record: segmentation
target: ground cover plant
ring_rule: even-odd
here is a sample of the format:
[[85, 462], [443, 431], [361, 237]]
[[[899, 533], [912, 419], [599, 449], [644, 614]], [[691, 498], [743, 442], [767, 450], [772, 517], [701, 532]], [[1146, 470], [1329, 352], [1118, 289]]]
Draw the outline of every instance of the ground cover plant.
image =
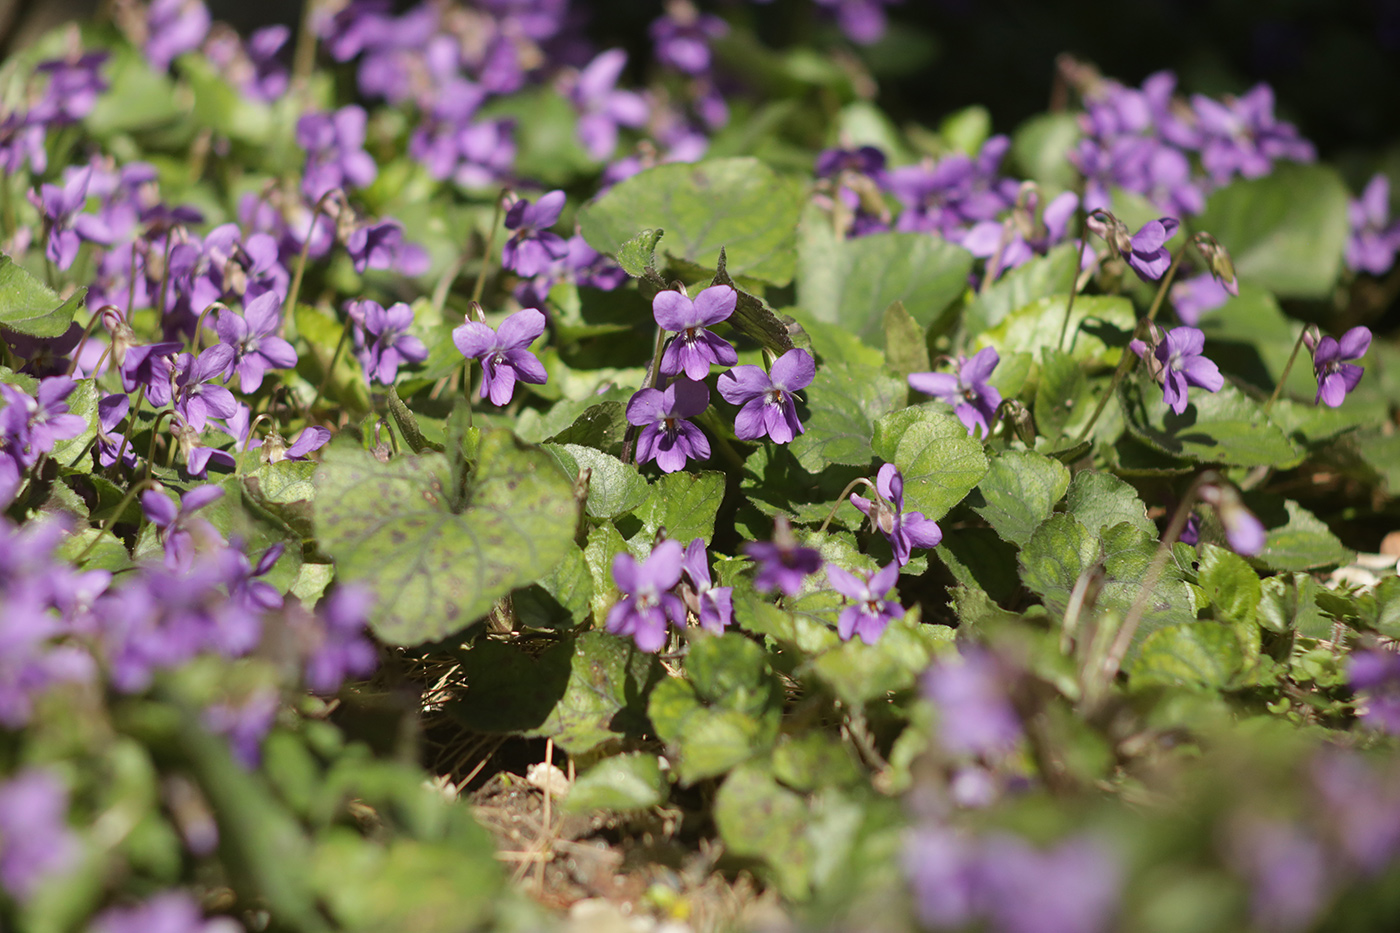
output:
[[886, 111], [877, 78], [913, 53], [883, 0], [668, 5], [647, 11], [645, 48], [605, 44], [607, 6], [547, 0], [309, 3], [303, 23], [238, 34], [195, 0], [118, 3], [11, 52], [0, 78], [0, 929], [24, 931], [917, 930], [1065, 931], [1391, 930], [1400, 914], [1400, 544], [1400, 349], [1395, 342], [1400, 221], [1391, 217], [1395, 150], [1324, 161], [1267, 84], [1208, 94], [1165, 70], [1127, 84], [1076, 58], [1059, 60], [1052, 107], [1002, 132], [978, 105], [925, 124]]

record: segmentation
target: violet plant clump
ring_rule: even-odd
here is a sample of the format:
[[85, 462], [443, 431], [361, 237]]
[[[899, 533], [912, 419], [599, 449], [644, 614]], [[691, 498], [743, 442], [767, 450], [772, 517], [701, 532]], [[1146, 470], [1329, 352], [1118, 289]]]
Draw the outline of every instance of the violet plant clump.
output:
[[[1159, 70], [1132, 86], [1065, 54], [1022, 109], [971, 59], [1029, 61], [1025, 40], [972, 5], [855, 0], [671, 0], [640, 18], [611, 0], [469, 0], [309, 3], [303, 23], [218, 24], [205, 0], [105, 4], [96, 26], [12, 24], [0, 109], [0, 929], [125, 931], [571, 929], [627, 892], [636, 923], [705, 923], [709, 905], [758, 899], [775, 928], [1039, 931], [1389, 929], [1400, 862], [1400, 578], [1395, 571], [1396, 252], [1384, 81], [1393, 30], [1326, 12], [1254, 23], [1247, 63], [1221, 50], [1191, 4], [1132, 41], [1147, 59], [1187, 43], [1219, 66], [1208, 95], [1197, 70]], [[1353, 68], [1310, 70], [1302, 97], [1292, 67], [1343, 47]], [[1129, 32], [1137, 12], [1100, 22], [1104, 38]], [[1307, 346], [1317, 389], [1291, 371]]]

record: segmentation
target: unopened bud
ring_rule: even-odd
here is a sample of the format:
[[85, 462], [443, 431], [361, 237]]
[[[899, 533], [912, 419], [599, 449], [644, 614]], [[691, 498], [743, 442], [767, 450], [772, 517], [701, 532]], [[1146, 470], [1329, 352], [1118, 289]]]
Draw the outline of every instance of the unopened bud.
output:
[[1120, 255], [1126, 255], [1132, 251], [1131, 235], [1127, 226], [1109, 211], [1099, 209], [1089, 214], [1085, 220], [1086, 228], [1109, 244]]
[[1310, 354], [1314, 354], [1320, 342], [1321, 336], [1320, 328], [1315, 324], [1309, 324], [1305, 326], [1302, 336], [1303, 343], [1308, 349]]
[[1229, 252], [1208, 233], [1200, 232], [1195, 235], [1194, 241], [1196, 246], [1208, 263], [1211, 273], [1231, 295], [1238, 296], [1238, 287], [1235, 270]]
[[1202, 483], [1197, 492], [1200, 499], [1213, 507], [1223, 529], [1228, 543], [1233, 550], [1244, 556], [1255, 556], [1263, 550], [1266, 542], [1266, 530], [1260, 520], [1247, 508], [1237, 488], [1223, 481]]

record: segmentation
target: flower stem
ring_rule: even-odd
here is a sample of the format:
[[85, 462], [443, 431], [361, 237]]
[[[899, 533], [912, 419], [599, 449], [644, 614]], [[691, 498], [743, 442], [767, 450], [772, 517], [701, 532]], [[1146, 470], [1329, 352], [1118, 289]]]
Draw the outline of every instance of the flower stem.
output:
[[849, 483], [838, 497], [836, 502], [825, 520], [817, 531], [818, 536], [824, 533], [842, 504], [847, 501], [847, 496], [859, 485], [863, 484], [869, 488], [876, 499], [884, 505], [885, 501], [879, 494], [877, 487], [867, 477], [858, 477]]
[[[71, 377], [76, 370], [81, 352], [104, 311], [113, 306], [109, 305], [95, 312], [86, 326], [80, 339], [75, 347], [67, 369], [65, 375]], [[94, 367], [93, 376], [96, 377], [96, 372], [102, 363], [100, 358], [98, 366]], [[110, 344], [103, 356], [110, 351]]]
[[332, 376], [334, 368], [337, 363], [347, 341], [353, 321], [348, 315], [335, 349], [311, 402], [307, 407], [308, 416], [319, 401]]
[[115, 468], [120, 465], [134, 429], [138, 415], [145, 398], [145, 385], [143, 384], [138, 387], [135, 403], [128, 415], [128, 421], [127, 428], [123, 435], [122, 443], [119, 447], [114, 465]]
[[333, 189], [318, 200], [311, 215], [298, 258], [291, 285], [288, 290], [282, 313], [283, 323], [292, 312], [298, 298], [309, 256], [309, 252], [317, 221], [323, 211], [326, 199], [337, 193], [339, 189]]
[[75, 558], [74, 563], [80, 566], [92, 551], [109, 529], [113, 527], [126, 509], [140, 492], [157, 485], [156, 481], [151, 478], [147, 477], [132, 485], [116, 509], [103, 525], [99, 531], [79, 555]]
[[[641, 389], [654, 388], [657, 381], [660, 361], [665, 344], [667, 330], [658, 326], [654, 349], [653, 357], [650, 363]], [[624, 442], [622, 461], [627, 464], [632, 463], [635, 443], [639, 428], [634, 425], [629, 425]]]
[[1302, 329], [1273, 392], [1263, 407], [1264, 414], [1268, 415], [1278, 398], [1304, 343], [1308, 330], [1306, 324]]
[[1191, 242], [1188, 238], [1177, 250], [1168, 269], [1164, 275], [1148, 312], [1147, 321], [1154, 321], [1187, 249]]
[[1198, 491], [1202, 484], [1213, 477], [1213, 471], [1205, 471], [1195, 479], [1180, 502], [1160, 542], [1127, 615], [1117, 630], [1112, 643], [1101, 663], [1096, 663], [1095, 652], [1091, 654], [1082, 675], [1084, 703], [1091, 709], [1097, 704], [1118, 672], [1169, 560], [1172, 556], [1174, 544], [1185, 527], [1197, 498]]
[[508, 189], [503, 189], [497, 197], [492, 222], [483, 248], [482, 265], [473, 288], [471, 301], [479, 303], [484, 292], [484, 285], [494, 252], [494, 246], [497, 229], [501, 226], [504, 202], [509, 193]]
[[1057, 349], [1063, 347], [1076, 297], [1079, 290], [1079, 278], [1089, 246], [1088, 232], [1084, 213], [1081, 209], [1079, 226], [1081, 241], [1081, 248], [1079, 254], [1078, 261], [1074, 267], [1072, 273], [1070, 294], [1067, 303], [1060, 333], [1056, 345]]

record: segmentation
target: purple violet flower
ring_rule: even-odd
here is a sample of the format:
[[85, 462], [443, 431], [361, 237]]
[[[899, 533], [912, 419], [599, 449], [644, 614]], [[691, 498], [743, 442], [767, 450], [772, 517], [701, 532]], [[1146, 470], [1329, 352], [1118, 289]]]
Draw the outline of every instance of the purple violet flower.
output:
[[276, 689], [258, 689], [239, 704], [221, 703], [207, 708], [202, 716], [203, 724], [212, 732], [226, 737], [234, 760], [247, 770], [255, 770], [261, 763], [262, 743], [273, 726], [279, 706], [279, 697]]
[[1232, 484], [1221, 482], [1209, 482], [1201, 485], [1197, 494], [1201, 500], [1212, 507], [1226, 535], [1227, 542], [1234, 551], [1246, 557], [1255, 556], [1262, 552], [1267, 542], [1267, 531], [1260, 519], [1248, 509], [1238, 491]]
[[230, 917], [217, 917], [205, 921], [199, 906], [191, 894], [181, 889], [158, 893], [143, 903], [134, 906], [109, 908], [97, 916], [91, 929], [93, 933], [239, 933], [244, 927]]
[[147, 37], [144, 50], [147, 59], [156, 71], [165, 72], [179, 55], [198, 49], [211, 27], [211, 16], [204, 0], [152, 0], [147, 15]]
[[60, 269], [65, 271], [72, 265], [84, 239], [105, 244], [111, 242], [110, 232], [97, 216], [80, 214], [85, 204], [92, 171], [88, 168], [68, 173], [67, 181], [61, 186], [42, 184], [38, 198], [31, 194], [31, 200], [43, 214], [48, 232], [45, 256]]
[[938, 525], [918, 511], [903, 512], [903, 482], [901, 474], [893, 464], [887, 463], [882, 465], [877, 475], [876, 488], [883, 501], [873, 501], [852, 492], [849, 501], [865, 514], [890, 542], [897, 564], [901, 567], [909, 563], [912, 548], [934, 548], [941, 542], [942, 532]]
[[1208, 272], [1197, 276], [1177, 282], [1170, 288], [1170, 299], [1179, 319], [1186, 325], [1195, 326], [1203, 315], [1224, 305], [1232, 295], [1221, 281]]
[[980, 426], [984, 437], [990, 434], [991, 424], [1002, 401], [999, 391], [988, 384], [988, 379], [999, 362], [999, 355], [993, 347], [985, 347], [970, 358], [959, 355], [956, 362], [957, 374], [931, 373], [916, 373], [908, 375], [908, 383], [913, 388], [953, 406], [955, 414], [973, 436]]
[[505, 227], [514, 232], [503, 248], [502, 266], [528, 278], [544, 272], [557, 260], [564, 258], [568, 252], [566, 240], [548, 229], [557, 222], [566, 202], [565, 193], [561, 190], [554, 190], [543, 195], [534, 203], [522, 198], [511, 206], [505, 217]]
[[1400, 852], [1400, 782], [1395, 781], [1396, 771], [1393, 762], [1374, 767], [1358, 752], [1328, 745], [1322, 747], [1311, 764], [1310, 773], [1314, 787], [1323, 804], [1321, 820], [1333, 842], [1355, 869], [1370, 877], [1380, 874]]
[[347, 677], [363, 677], [373, 672], [378, 663], [378, 653], [373, 642], [364, 635], [375, 596], [365, 587], [354, 585], [339, 585], [318, 605], [317, 614], [321, 623], [318, 642], [306, 653], [305, 676], [307, 686], [312, 692], [324, 695], [335, 693]]
[[815, 376], [815, 362], [810, 354], [798, 347], [786, 352], [774, 362], [769, 374], [757, 365], [737, 366], [721, 374], [718, 380], [718, 391], [725, 400], [742, 407], [735, 420], [735, 435], [742, 440], [755, 440], [766, 435], [775, 443], [786, 444], [805, 430], [797, 415], [794, 398], [796, 392], [810, 385]]
[[653, 314], [659, 326], [678, 335], [667, 345], [660, 362], [659, 372], [670, 377], [683, 373], [693, 380], [702, 381], [709, 375], [711, 365], [733, 366], [737, 361], [737, 355], [732, 345], [710, 332], [707, 328], [728, 319], [737, 307], [737, 291], [728, 285], [716, 285], [702, 290], [693, 301], [681, 292], [670, 290], [659, 292], [653, 300]]
[[59, 441], [76, 437], [86, 430], [88, 423], [83, 417], [69, 413], [66, 399], [77, 386], [68, 376], [54, 376], [40, 381], [34, 398], [11, 384], [0, 384], [0, 397], [7, 403], [0, 411], [0, 446], [24, 467], [34, 466], [40, 455], [50, 452]]
[[181, 354], [176, 361], [176, 383], [178, 390], [174, 403], [175, 412], [196, 431], [203, 432], [210, 417], [229, 418], [236, 412], [238, 404], [232, 393], [222, 385], [213, 384], [211, 380], [221, 376], [233, 366], [237, 351], [227, 343], [219, 343], [207, 348], [196, 357], [188, 353]]
[[1112, 852], [1096, 840], [1086, 836], [1070, 837], [1049, 851], [1039, 851], [1017, 837], [1003, 833], [982, 841], [979, 873], [986, 912], [994, 920], [993, 928], [1004, 933], [1098, 933], [1109, 930], [1120, 900], [1122, 873]]
[[885, 34], [887, 23], [883, 6], [902, 2], [902, 0], [816, 0], [817, 5], [833, 10], [838, 24], [844, 34], [853, 42], [863, 45], [869, 45], [878, 41]]
[[1348, 659], [1347, 670], [1348, 683], [1357, 696], [1358, 717], [1368, 726], [1393, 735], [1400, 735], [1400, 654], [1380, 649], [1354, 651]]
[[709, 405], [709, 390], [704, 384], [681, 376], [663, 390], [648, 388], [640, 389], [627, 404], [626, 416], [629, 424], [643, 428], [637, 439], [636, 456], [639, 465], [655, 459], [662, 472], [671, 473], [683, 469], [689, 459], [704, 460], [709, 458], [711, 450], [708, 440], [702, 431], [688, 420], [702, 413]]
[[640, 565], [630, 553], [619, 553], [614, 558], [612, 570], [614, 582], [625, 597], [610, 609], [606, 624], [606, 631], [623, 636], [631, 636], [641, 652], [657, 652], [666, 642], [667, 619], [678, 628], [684, 628], [686, 616], [684, 602], [670, 591], [681, 580], [683, 553], [680, 543], [673, 540], [665, 540], [655, 546], [650, 554]]
[[68, 792], [58, 775], [49, 770], [31, 767], [21, 771], [0, 785], [0, 884], [20, 903], [27, 901], [43, 882], [76, 866], [81, 856], [81, 842], [67, 825]]
[[686, 547], [682, 567], [685, 580], [687, 585], [683, 585], [681, 595], [687, 606], [697, 617], [702, 628], [715, 634], [721, 634], [733, 620], [732, 587], [716, 587], [712, 585], [705, 544], [701, 538], [696, 538]]
[[1365, 369], [1348, 361], [1360, 359], [1368, 349], [1372, 339], [1372, 332], [1362, 325], [1347, 331], [1339, 341], [1329, 336], [1322, 337], [1313, 353], [1313, 363], [1318, 386], [1315, 404], [1320, 402], [1334, 408], [1339, 407], [1345, 399], [1346, 395], [1358, 386]]
[[71, 53], [66, 57], [44, 61], [35, 67], [35, 73], [49, 75], [49, 83], [42, 98], [34, 107], [30, 114], [30, 118], [55, 126], [68, 125], [80, 121], [92, 111], [99, 96], [109, 88], [109, 83], [102, 75], [100, 70], [110, 56], [107, 51], [84, 51], [80, 53]]
[[610, 158], [617, 146], [619, 126], [639, 127], [645, 124], [649, 114], [649, 105], [641, 94], [616, 88], [617, 81], [627, 62], [627, 53], [615, 47], [601, 53], [581, 71], [568, 95], [580, 113], [577, 132], [581, 142], [594, 158], [601, 161]]
[[354, 323], [354, 334], [359, 356], [367, 382], [391, 385], [396, 380], [399, 365], [420, 363], [427, 359], [428, 351], [420, 339], [407, 333], [413, 322], [414, 315], [411, 307], [401, 301], [386, 309], [369, 299], [348, 302], [347, 312]]
[[124, 436], [117, 431], [118, 426], [126, 417], [130, 409], [130, 397], [122, 393], [114, 393], [101, 398], [98, 404], [99, 430], [97, 440], [97, 463], [105, 469], [117, 463], [119, 452], [124, 465], [129, 468], [134, 468], [138, 461], [135, 445], [126, 440]]
[[918, 915], [926, 927], [934, 929], [956, 929], [966, 927], [980, 911], [980, 894], [979, 861], [976, 840], [945, 826], [929, 825], [918, 829], [910, 834], [904, 847], [903, 862], [912, 890]]
[[728, 24], [716, 16], [700, 13], [688, 4], [671, 5], [669, 11], [651, 23], [649, 31], [657, 61], [688, 75], [701, 75], [709, 70], [711, 61], [710, 41], [728, 34]]
[[452, 335], [454, 343], [466, 358], [476, 359], [482, 364], [483, 374], [479, 391], [482, 398], [489, 397], [492, 404], [503, 406], [511, 400], [517, 379], [532, 384], [546, 384], [548, 373], [538, 359], [528, 348], [545, 331], [546, 317], [537, 308], [526, 308], [507, 317], [495, 332], [485, 323], [470, 320], [454, 329]]
[[1188, 386], [1196, 386], [1211, 392], [1218, 392], [1224, 386], [1224, 379], [1215, 363], [1202, 355], [1205, 337], [1203, 332], [1195, 328], [1182, 326], [1171, 330], [1148, 352], [1148, 344], [1136, 339], [1130, 341], [1129, 347], [1146, 361], [1151, 374], [1163, 387], [1163, 401], [1175, 414], [1181, 415], [1188, 406]]
[[[1144, 282], [1158, 281], [1171, 265], [1171, 252], [1165, 246], [1179, 227], [1179, 223], [1175, 218], [1163, 217], [1147, 223], [1136, 233], [1124, 239], [1119, 230], [1103, 235], [1109, 244]], [[1116, 220], [1111, 226], [1119, 226]]]
[[1389, 271], [1400, 248], [1400, 221], [1390, 224], [1390, 185], [1387, 175], [1378, 173], [1370, 180], [1359, 199], [1351, 202], [1349, 209], [1351, 231], [1346, 254], [1347, 265], [1354, 270], [1380, 276]]
[[377, 176], [377, 163], [363, 148], [366, 134], [367, 115], [364, 109], [356, 105], [348, 105], [332, 113], [311, 113], [301, 117], [296, 128], [297, 142], [308, 154], [301, 188], [309, 201], [316, 203], [334, 188], [362, 188], [372, 183]]
[[896, 601], [888, 601], [888, 596], [894, 587], [899, 574], [899, 563], [892, 562], [883, 568], [863, 579], [831, 563], [826, 564], [825, 570], [828, 581], [836, 591], [855, 603], [843, 609], [838, 621], [838, 635], [844, 641], [849, 641], [856, 634], [867, 645], [875, 644], [891, 620], [904, 616], [904, 608]]
[[144, 386], [146, 398], [159, 409], [171, 403], [172, 396], [172, 380], [174, 366], [169, 358], [183, 349], [183, 344], [172, 341], [147, 345], [127, 347], [120, 355], [118, 366], [124, 390], [128, 393], [133, 392]]
[[211, 485], [199, 485], [185, 493], [178, 506], [162, 490], [150, 489], [141, 494], [140, 501], [146, 517], [159, 529], [164, 548], [166, 567], [173, 571], [185, 572], [192, 566], [198, 549], [203, 545], [216, 543], [222, 545], [222, 538], [208, 521], [194, 517], [193, 513], [224, 496], [224, 489]]
[[754, 587], [763, 593], [778, 589], [788, 596], [795, 596], [801, 589], [806, 578], [823, 568], [823, 559], [817, 550], [799, 545], [786, 517], [780, 514], [776, 521], [771, 542], [749, 542], [744, 545], [744, 551], [757, 565], [754, 581]]
[[1020, 720], [1007, 695], [1004, 672], [996, 657], [984, 649], [968, 648], [957, 658], [943, 658], [935, 662], [923, 678], [923, 694], [939, 708], [939, 730], [941, 745], [952, 755], [995, 756], [1009, 752], [1020, 739], [1022, 732]]
[[245, 394], [256, 392], [262, 383], [265, 373], [271, 369], [290, 369], [298, 364], [298, 356], [292, 345], [276, 334], [281, 325], [281, 310], [282, 300], [275, 291], [267, 291], [245, 304], [244, 313], [240, 316], [231, 310], [219, 311], [216, 327], [221, 341], [236, 351], [225, 375], [237, 374], [240, 381], [240, 391]]
[[1201, 162], [1216, 185], [1225, 185], [1237, 174], [1247, 178], [1256, 178], [1268, 174], [1275, 160], [1313, 162], [1317, 156], [1312, 144], [1301, 138], [1293, 125], [1277, 120], [1274, 114], [1274, 95], [1269, 85], [1260, 83], [1241, 97], [1220, 102], [1199, 94], [1193, 96], [1191, 102], [1202, 137]]

